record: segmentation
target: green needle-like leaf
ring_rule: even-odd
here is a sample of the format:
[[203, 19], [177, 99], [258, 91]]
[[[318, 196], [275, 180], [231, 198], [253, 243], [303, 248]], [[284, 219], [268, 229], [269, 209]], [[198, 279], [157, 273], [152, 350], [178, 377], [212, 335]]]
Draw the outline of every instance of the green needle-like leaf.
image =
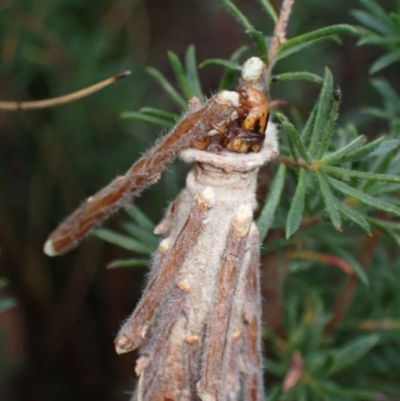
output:
[[110, 269], [124, 268], [135, 267], [145, 266], [149, 263], [149, 259], [134, 258], [132, 259], [115, 260], [107, 265], [107, 268]]
[[394, 232], [394, 230], [388, 224], [389, 222], [372, 218], [368, 217], [367, 219], [370, 224], [377, 229], [383, 233], [393, 241], [394, 241], [396, 245], [400, 247], [400, 235]]
[[126, 232], [131, 236], [136, 239], [140, 240], [140, 242], [144, 243], [153, 251], [155, 251], [160, 241], [158, 237], [154, 234], [151, 232], [147, 230], [142, 228], [136, 224], [130, 223], [123, 223], [123, 227]]
[[187, 78], [182, 64], [177, 55], [171, 51], [169, 51], [168, 54], [169, 59], [174, 72], [178, 82], [181, 88], [187, 99], [188, 100], [192, 98], [193, 97], [193, 93], [189, 86]]
[[374, 209], [378, 209], [397, 216], [400, 217], [400, 208], [397, 207], [381, 199], [373, 197], [354, 188], [343, 182], [337, 180], [333, 178], [329, 177], [328, 179], [330, 184], [337, 190], [350, 197], [352, 197], [367, 205], [372, 207]]
[[326, 164], [334, 164], [338, 163], [342, 161], [342, 156], [352, 151], [361, 147], [365, 143], [367, 139], [365, 136], [361, 135], [342, 148], [332, 153], [326, 154], [322, 159], [322, 161]]
[[399, 113], [400, 109], [400, 97], [389, 83], [383, 79], [374, 79], [370, 81], [372, 85], [375, 89], [382, 97], [386, 102], [390, 102], [393, 106]]
[[256, 44], [258, 51], [258, 55], [265, 64], [268, 65], [268, 49], [265, 38], [264, 34], [262, 32], [252, 29], [248, 29], [250, 30], [246, 30], [246, 33], [250, 35], [254, 40]]
[[220, 66], [225, 68], [229, 70], [238, 71], [241, 69], [238, 63], [230, 60], [218, 59], [208, 59], [199, 64], [199, 68], [202, 68], [208, 66]]
[[369, 235], [371, 235], [371, 230], [370, 225], [369, 225], [367, 220], [359, 213], [355, 210], [344, 203], [338, 200], [336, 200], [336, 205], [338, 209], [342, 214], [361, 228]]
[[150, 67], [145, 70], [160, 84], [160, 85], [171, 97], [181, 108], [186, 109], [187, 107], [187, 101], [179, 94], [162, 74], [157, 70], [151, 67]]
[[339, 177], [347, 182], [351, 178], [355, 178], [360, 179], [374, 181], [396, 183], [400, 183], [400, 176], [393, 175], [379, 174], [373, 173], [354, 170], [346, 169], [338, 167], [328, 166], [321, 166], [321, 169], [328, 174], [330, 174], [335, 177]]
[[302, 51], [306, 48], [319, 42], [326, 41], [331, 41], [338, 44], [342, 44], [340, 38], [336, 35], [332, 35], [330, 36], [329, 36], [312, 40], [302, 43], [300, 43], [296, 45], [283, 50], [277, 54], [276, 60], [278, 61], [283, 59], [293, 54], [298, 53]]
[[306, 151], [303, 145], [300, 135], [297, 131], [295, 127], [290, 123], [286, 116], [280, 113], [277, 113], [276, 116], [282, 124], [283, 128], [284, 126], [285, 131], [290, 138], [300, 155], [304, 160], [305, 161], [309, 164], [311, 163], [311, 160]]
[[375, 334], [371, 334], [360, 337], [350, 342], [343, 347], [334, 351], [333, 354], [333, 359], [328, 374], [331, 375], [349, 366], [353, 365], [355, 361], [361, 358], [365, 355], [377, 344], [379, 340], [379, 336]]
[[342, 249], [337, 249], [338, 254], [351, 266], [354, 272], [360, 281], [365, 287], [369, 288], [370, 284], [369, 280], [364, 268], [351, 254], [347, 252]]
[[187, 50], [185, 56], [186, 71], [187, 81], [193, 95], [197, 97], [199, 100], [203, 100], [203, 94], [199, 77], [195, 51], [195, 47], [192, 45], [190, 45]]
[[271, 187], [267, 200], [264, 205], [261, 212], [256, 224], [260, 233], [260, 242], [263, 242], [273, 222], [275, 216], [275, 212], [279, 203], [283, 189], [285, 180], [286, 172], [286, 167], [284, 164], [280, 164], [279, 168], [276, 175]]
[[293, 198], [291, 204], [286, 223], [286, 238], [289, 239], [298, 229], [302, 220], [305, 203], [306, 185], [306, 169], [300, 169], [299, 179], [297, 185], [295, 193]]
[[291, 72], [287, 73], [284, 73], [273, 76], [272, 79], [275, 79], [279, 81], [283, 81], [300, 80], [310, 81], [318, 84], [322, 84], [323, 80], [320, 76], [307, 72]]
[[338, 115], [339, 106], [341, 101], [341, 92], [339, 87], [337, 86], [334, 90], [333, 94], [333, 98], [329, 114], [327, 123], [321, 141], [317, 155], [317, 159], [320, 159], [326, 151], [328, 147], [330, 137], [334, 129], [334, 125]]
[[135, 252], [150, 255], [152, 252], [148, 247], [137, 241], [128, 236], [123, 235], [119, 234], [107, 229], [101, 228], [97, 228], [99, 229], [94, 230], [93, 234], [97, 237], [106, 241], [107, 242], [117, 245], [123, 248]]
[[390, 28], [392, 27], [392, 23], [389, 16], [381, 6], [376, 2], [372, 0], [360, 0], [360, 3], [373, 15], [375, 19], [381, 23], [386, 29], [382, 33], [386, 32], [389, 33], [395, 33]]
[[352, 16], [358, 20], [359, 22], [368, 27], [381, 34], [385, 35], [389, 35], [392, 33], [390, 28], [389, 28], [388, 24], [384, 23], [370, 14], [364, 11], [360, 10], [353, 10], [355, 11], [351, 11]]
[[235, 4], [234, 4], [229, 0], [218, 0], [238, 21], [245, 29], [246, 30], [254, 30], [254, 28], [242, 12], [237, 8]]
[[389, 153], [391, 151], [395, 149], [400, 145], [400, 141], [397, 139], [389, 139], [391, 140], [386, 140], [380, 143], [376, 149], [367, 156], [370, 157], [374, 157]]
[[[236, 82], [236, 78], [237, 74], [236, 70], [228, 69], [229, 68], [225, 69], [224, 74], [220, 82], [219, 86], [219, 90], [230, 89]], [[229, 60], [229, 62], [233, 63], [233, 64], [237, 65], [237, 69], [240, 70], [239, 62], [244, 53], [248, 50], [248, 46], [242, 46], [236, 50], [231, 56]]]
[[400, 61], [400, 51], [396, 51], [398, 52], [392, 52], [384, 55], [377, 59], [371, 66], [369, 70], [369, 74], [373, 74], [383, 69], [396, 62]]
[[8, 280], [7, 280], [4, 278], [0, 278], [0, 290], [4, 288], [8, 285]]
[[312, 133], [314, 125], [318, 107], [318, 103], [316, 103], [313, 108], [310, 115], [309, 116], [301, 135], [303, 143], [306, 144], [308, 141]]
[[155, 225], [154, 224], [140, 208], [133, 203], [125, 208], [125, 210], [132, 219], [142, 228], [150, 232], [153, 232], [154, 230]]
[[321, 139], [326, 128], [329, 114], [330, 106], [332, 100], [333, 86], [333, 78], [331, 73], [328, 68], [325, 68], [324, 81], [321, 90], [318, 102], [318, 107], [316, 116], [315, 123], [313, 130], [309, 149], [309, 153], [312, 158], [317, 154], [320, 144]]
[[[362, 159], [370, 154], [378, 148], [381, 144], [384, 138], [385, 137], [381, 137], [376, 140], [345, 154], [341, 157], [340, 158], [338, 162], [344, 163], [344, 162], [361, 160]], [[336, 162], [331, 160], [330, 164], [335, 164]]]
[[155, 125], [164, 127], [168, 128], [172, 128], [175, 124], [169, 120], [167, 120], [142, 113], [138, 112], [128, 111], [129, 112], [124, 112], [119, 115], [123, 119], [128, 119], [149, 123]]
[[158, 117], [167, 120], [169, 120], [174, 123], [179, 119], [179, 115], [174, 113], [172, 113], [159, 109], [151, 107], [144, 107], [139, 110], [139, 113], [142, 113], [147, 115], [152, 116]]
[[336, 200], [333, 195], [328, 184], [326, 177], [320, 170], [316, 172], [320, 187], [322, 196], [324, 200], [325, 206], [328, 214], [336, 230], [341, 231], [341, 223], [340, 216], [338, 212], [336, 204]]
[[290, 48], [312, 41], [326, 38], [333, 35], [347, 34], [356, 35], [357, 33], [356, 29], [349, 25], [343, 24], [334, 25], [324, 28], [319, 29], [290, 39], [283, 43], [278, 47], [278, 52], [280, 53]]
[[275, 24], [278, 20], [278, 16], [273, 7], [269, 1], [270, 0], [258, 0], [270, 16]]

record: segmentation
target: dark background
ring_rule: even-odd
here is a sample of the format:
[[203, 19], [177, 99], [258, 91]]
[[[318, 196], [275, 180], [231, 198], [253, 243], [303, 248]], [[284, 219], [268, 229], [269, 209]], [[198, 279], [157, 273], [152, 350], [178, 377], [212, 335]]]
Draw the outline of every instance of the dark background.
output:
[[[121, 322], [133, 309], [142, 288], [145, 269], [105, 270], [106, 264], [115, 258], [131, 256], [126, 252], [94, 238], [87, 239], [77, 249], [62, 257], [50, 258], [43, 254], [42, 247], [49, 232], [85, 198], [125, 171], [154, 141], [160, 131], [149, 126], [118, 119], [119, 113], [149, 105], [179, 112], [145, 72], [145, 66], [154, 66], [174, 82], [166, 53], [170, 49], [182, 57], [189, 44], [195, 44], [198, 62], [208, 58], [228, 58], [240, 45], [250, 45], [248, 55], [256, 54], [252, 44], [237, 22], [214, 0], [0, 0], [0, 100], [32, 100], [56, 96], [76, 90], [128, 69], [133, 72], [130, 77], [88, 98], [56, 109], [19, 113], [0, 112], [0, 276], [9, 279], [9, 285], [2, 295], [16, 298], [17, 306], [0, 315], [0, 397], [1, 401], [126, 400], [133, 385], [135, 355], [116, 356], [112, 341]], [[278, 64], [276, 72], [307, 70], [321, 75], [328, 64], [343, 92], [341, 122], [356, 121], [367, 135], [374, 136], [386, 126], [372, 126], [358, 113], [361, 106], [378, 105], [379, 99], [369, 83], [368, 68], [381, 51], [374, 48], [358, 48], [354, 37], [344, 37], [342, 46], [333, 43], [317, 45]], [[355, 1], [302, 0], [295, 3], [288, 36], [339, 23], [355, 23], [348, 11], [361, 6]], [[171, 168], [154, 188], [146, 191], [136, 202], [156, 223], [184, 179]], [[319, 88], [306, 84], [282, 83], [272, 89], [272, 97], [285, 99], [305, 117], [317, 95]], [[258, 29], [270, 34], [272, 25], [256, 0], [243, 0], [236, 3]], [[222, 71], [215, 66], [200, 71], [204, 92], [209, 95], [216, 90]], [[395, 86], [399, 84], [395, 67], [386, 70], [385, 74]], [[123, 217], [122, 213], [106, 224], [114, 228]], [[395, 5], [389, 1], [379, 1], [387, 10]], [[277, 10], [279, 2], [271, 1]]]

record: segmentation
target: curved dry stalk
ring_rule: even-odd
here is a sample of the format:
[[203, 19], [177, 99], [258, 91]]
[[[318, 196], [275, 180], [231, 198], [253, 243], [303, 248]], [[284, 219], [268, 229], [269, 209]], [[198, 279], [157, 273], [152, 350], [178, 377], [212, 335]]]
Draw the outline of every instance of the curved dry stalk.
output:
[[36, 101], [17, 102], [9, 101], [0, 101], [0, 110], [5, 111], [25, 111], [41, 109], [55, 107], [78, 100], [84, 97], [86, 97], [118, 81], [130, 75], [131, 71], [126, 71], [113, 77], [111, 77], [91, 86], [66, 95], [48, 99]]
[[290, 16], [294, 0], [284, 0], [282, 4], [277, 24], [276, 24], [270, 48], [269, 47], [268, 58], [269, 63], [267, 71], [267, 77], [270, 76], [276, 60], [278, 46], [286, 41], [286, 31]]

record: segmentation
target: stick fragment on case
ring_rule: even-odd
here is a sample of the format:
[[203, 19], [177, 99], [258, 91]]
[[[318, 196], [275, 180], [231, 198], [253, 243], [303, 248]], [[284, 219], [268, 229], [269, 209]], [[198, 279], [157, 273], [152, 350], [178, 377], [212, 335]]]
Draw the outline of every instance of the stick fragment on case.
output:
[[133, 165], [124, 175], [117, 178], [96, 194], [90, 197], [50, 235], [44, 246], [44, 252], [50, 256], [61, 255], [76, 246], [92, 229], [95, 225], [100, 223], [111, 214], [123, 206], [146, 187], [158, 181], [163, 171], [177, 156], [183, 150], [188, 148], [196, 141], [203, 139], [213, 127], [230, 118], [235, 108], [239, 106], [239, 97], [237, 92], [222, 91], [213, 97], [198, 109], [188, 112], [167, 135], [160, 140], [156, 145]]

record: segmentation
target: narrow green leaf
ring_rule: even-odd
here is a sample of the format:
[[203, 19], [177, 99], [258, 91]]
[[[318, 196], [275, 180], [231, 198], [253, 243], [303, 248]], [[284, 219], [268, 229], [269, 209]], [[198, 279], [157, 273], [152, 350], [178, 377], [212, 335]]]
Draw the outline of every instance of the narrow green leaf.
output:
[[384, 138], [385, 137], [381, 137], [376, 140], [365, 145], [357, 148], [349, 152], [343, 153], [345, 154], [340, 155], [340, 150], [329, 156], [325, 159], [323, 159], [324, 163], [335, 164], [342, 163], [350, 161], [355, 161], [360, 160], [364, 158], [370, 154], [380, 145]]
[[354, 188], [342, 182], [330, 177], [328, 177], [330, 184], [336, 189], [346, 195], [350, 197], [354, 198], [367, 205], [372, 207], [373, 209], [377, 209], [382, 210], [386, 212], [400, 217], [400, 208], [397, 207], [381, 199], [373, 197]]
[[338, 209], [342, 214], [361, 228], [369, 235], [371, 235], [371, 230], [370, 226], [365, 218], [359, 213], [355, 210], [344, 203], [338, 200], [337, 199], [336, 204], [336, 205]]
[[383, 137], [378, 138], [378, 139], [350, 152], [347, 153], [340, 158], [340, 162], [344, 163], [344, 162], [361, 160], [362, 159], [371, 154], [374, 150], [378, 148], [382, 142], [384, 138], [385, 137]]
[[166, 120], [170, 120], [173, 124], [174, 123], [179, 119], [179, 115], [174, 113], [167, 112], [163, 110], [157, 108], [149, 107], [144, 107], [139, 110], [139, 113], [142, 113], [147, 115], [152, 116], [158, 117]]
[[395, 35], [400, 33], [400, 14], [395, 12], [391, 12], [388, 14], [392, 23], [392, 27]]
[[341, 92], [338, 86], [334, 88], [333, 97], [327, 123], [321, 141], [317, 155], [317, 159], [320, 159], [326, 151], [328, 147], [329, 139], [334, 129], [334, 125], [338, 115], [339, 107], [341, 100]]
[[17, 303], [15, 299], [10, 297], [8, 297], [0, 300], [0, 313], [4, 312], [4, 311], [9, 309], [17, 305]]
[[136, 224], [132, 223], [123, 223], [123, 225], [122, 225], [124, 229], [128, 234], [134, 238], [138, 239], [141, 243], [145, 243], [151, 251], [155, 251], [157, 248], [160, 241], [158, 237], [154, 234], [145, 229], [142, 228]]
[[396, 62], [400, 61], [400, 51], [396, 51], [398, 52], [391, 52], [380, 57], [372, 64], [369, 70], [369, 74], [373, 74], [383, 69]]
[[208, 66], [220, 66], [225, 68], [229, 70], [238, 71], [242, 70], [241, 69], [240, 65], [236, 62], [230, 61], [232, 60], [216, 59], [208, 59], [199, 64], [199, 68], [202, 68]]
[[306, 169], [300, 169], [299, 179], [294, 196], [292, 200], [286, 223], [286, 239], [289, 239], [298, 229], [302, 220], [305, 203], [306, 185]]
[[254, 30], [254, 28], [242, 12], [229, 0], [218, 0], [237, 20], [246, 30]]
[[388, 14], [376, 1], [370, 0], [360, 0], [360, 2], [366, 9], [370, 11], [371, 15], [378, 19], [381, 23], [390, 27], [392, 26], [391, 20]]
[[155, 227], [154, 223], [149, 219], [137, 205], [133, 203], [126, 207], [125, 206], [125, 210], [132, 219], [142, 228], [150, 232], [153, 232]]
[[392, 175], [380, 174], [353, 170], [330, 166], [321, 166], [321, 170], [336, 177], [340, 176], [343, 180], [347, 181], [351, 178], [383, 182], [400, 183], [400, 176]]
[[132, 267], [136, 267], [145, 266], [149, 263], [149, 259], [132, 258], [134, 259], [130, 259], [116, 260], [108, 264], [107, 267], [109, 269], [123, 268]]
[[348, 262], [348, 263], [352, 268], [354, 272], [362, 284], [367, 288], [369, 288], [370, 284], [368, 277], [363, 266], [349, 253], [340, 248], [339, 247], [336, 251], [344, 260]]
[[334, 351], [333, 356], [332, 364], [330, 367], [328, 374], [331, 375], [344, 369], [352, 365], [357, 361], [367, 354], [378, 342], [380, 338], [379, 336], [375, 334], [368, 335], [362, 336], [350, 342], [341, 348]]
[[338, 44], [342, 44], [340, 38], [336, 35], [330, 35], [325, 37], [319, 38], [296, 44], [281, 51], [277, 54], [276, 59], [278, 61], [283, 59], [291, 55], [299, 52], [304, 50], [306, 48], [319, 42], [326, 41], [331, 41]]
[[286, 137], [288, 141], [289, 149], [291, 155], [294, 161], [298, 161], [299, 158], [297, 150], [294, 144], [292, 136], [288, 135]]
[[300, 135], [297, 131], [295, 127], [290, 123], [286, 116], [281, 113], [277, 113], [276, 116], [278, 118], [286, 132], [293, 142], [294, 145], [302, 158], [309, 164], [311, 163], [311, 160], [306, 151], [303, 145]]
[[157, 70], [149, 66], [146, 70], [159, 84], [171, 97], [181, 108], [186, 109], [187, 107], [187, 102], [173, 87], [161, 73]]
[[393, 88], [386, 80], [382, 79], [374, 79], [370, 81], [372, 85], [382, 97], [385, 101], [389, 101], [397, 111], [400, 111], [400, 98], [396, 92]]
[[316, 155], [319, 148], [321, 137], [322, 137], [326, 127], [331, 103], [332, 99], [333, 85], [333, 78], [331, 73], [329, 69], [325, 68], [324, 80], [318, 101], [318, 107], [316, 116], [315, 123], [313, 130], [309, 149], [309, 153], [312, 158]]
[[[229, 69], [225, 69], [224, 73], [219, 85], [219, 90], [222, 90], [232, 88], [232, 87], [236, 82], [236, 77], [237, 73], [236, 70]], [[244, 53], [248, 50], [248, 46], [241, 46], [232, 54], [229, 60], [231, 62], [235, 64], [239, 65], [239, 62]], [[238, 69], [240, 70], [241, 69], [238, 65]]]
[[265, 37], [263, 33], [259, 31], [252, 29], [248, 29], [250, 30], [246, 30], [246, 33], [251, 36], [254, 40], [256, 44], [258, 51], [258, 55], [261, 60], [266, 64], [264, 65], [268, 65], [269, 60], [268, 59], [268, 48], [267, 46]]
[[339, 24], [323, 28], [301, 35], [300, 35], [288, 40], [280, 45], [279, 45], [278, 49], [278, 53], [279, 53], [290, 48], [313, 40], [326, 38], [326, 37], [334, 35], [347, 34], [356, 35], [357, 33], [356, 29], [349, 25], [343, 24]]
[[390, 35], [392, 33], [390, 28], [386, 25], [388, 24], [383, 23], [376, 18], [372, 15], [364, 11], [360, 10], [354, 10], [350, 12], [353, 17], [358, 20], [361, 24], [366, 26], [372, 29], [377, 32], [382, 34], [386, 36]]
[[322, 161], [326, 164], [335, 164], [341, 162], [342, 160], [341, 158], [346, 154], [360, 147], [365, 143], [367, 139], [364, 135], [360, 135], [348, 144], [342, 148], [332, 153], [327, 154], [322, 157]]
[[[359, 389], [357, 388], [345, 388], [340, 386], [336, 383], [329, 381], [323, 380], [313, 381], [313, 390], [322, 396], [312, 400], [313, 401], [355, 401], [355, 400], [359, 401], [363, 400], [367, 401], [371, 401], [375, 399], [377, 395], [377, 391]], [[308, 398], [306, 401], [310, 401]]]
[[175, 124], [169, 120], [164, 119], [152, 116], [138, 112], [129, 111], [127, 112], [123, 112], [120, 114], [120, 118], [125, 119], [129, 119], [143, 122], [147, 123], [168, 128], [172, 128]]
[[325, 174], [319, 171], [316, 172], [320, 187], [322, 196], [324, 200], [325, 206], [328, 214], [336, 230], [341, 231], [341, 223], [340, 216], [338, 212], [336, 204], [336, 200], [333, 195], [328, 184]]
[[397, 46], [400, 42], [400, 38], [396, 37], [383, 37], [372, 33], [372, 30], [371, 33], [366, 34], [369, 36], [366, 36], [360, 39], [357, 43], [358, 46], [367, 45], [376, 45], [384, 47], [390, 47]]
[[168, 57], [178, 82], [182, 90], [185, 95], [187, 100], [191, 99], [193, 97], [193, 93], [189, 86], [185, 72], [182, 64], [177, 55], [171, 51], [168, 52]]
[[278, 19], [278, 16], [274, 9], [269, 0], [258, 0], [267, 12], [267, 13], [272, 19], [274, 23], [277, 23]]
[[323, 80], [320, 76], [307, 72], [290, 72], [288, 73], [284, 73], [273, 76], [272, 79], [275, 79], [279, 81], [304, 80], [309, 81], [319, 84], [322, 84]]
[[367, 156], [369, 157], [373, 157], [380, 156], [389, 152], [395, 149], [400, 145], [400, 141], [396, 139], [391, 139], [380, 143], [376, 149]]
[[274, 385], [269, 391], [267, 396], [266, 401], [278, 401], [281, 399], [282, 393], [281, 386], [277, 385]]
[[8, 285], [8, 280], [4, 278], [0, 278], [0, 290], [4, 288]]
[[280, 164], [279, 168], [276, 175], [271, 187], [267, 200], [264, 205], [261, 212], [256, 224], [260, 233], [260, 242], [263, 242], [273, 222], [275, 216], [275, 212], [279, 203], [282, 193], [284, 185], [286, 173], [286, 167], [284, 164]]
[[367, 218], [368, 222], [374, 227], [383, 233], [393, 241], [396, 245], [400, 247], [400, 235], [399, 235], [393, 231], [393, 229], [389, 226], [387, 221], [380, 220], [368, 217]]
[[306, 144], [311, 135], [311, 134], [313, 130], [315, 119], [318, 107], [318, 103], [315, 103], [310, 115], [309, 116], [301, 135], [303, 143]]
[[151, 250], [146, 246], [130, 237], [124, 235], [118, 234], [110, 230], [102, 228], [97, 228], [99, 229], [94, 230], [93, 234], [97, 237], [105, 241], [116, 245], [128, 250], [135, 252], [144, 254], [149, 255], [151, 254]]
[[370, 115], [370, 116], [386, 120], [391, 120], [392, 118], [392, 114], [388, 111], [373, 107], [366, 107], [362, 109], [362, 113], [365, 114]]
[[185, 56], [186, 73], [188, 84], [194, 96], [196, 96], [199, 100], [203, 100], [203, 92], [201, 88], [201, 85], [199, 77], [195, 51], [195, 47], [192, 45], [190, 45], [187, 50]]

